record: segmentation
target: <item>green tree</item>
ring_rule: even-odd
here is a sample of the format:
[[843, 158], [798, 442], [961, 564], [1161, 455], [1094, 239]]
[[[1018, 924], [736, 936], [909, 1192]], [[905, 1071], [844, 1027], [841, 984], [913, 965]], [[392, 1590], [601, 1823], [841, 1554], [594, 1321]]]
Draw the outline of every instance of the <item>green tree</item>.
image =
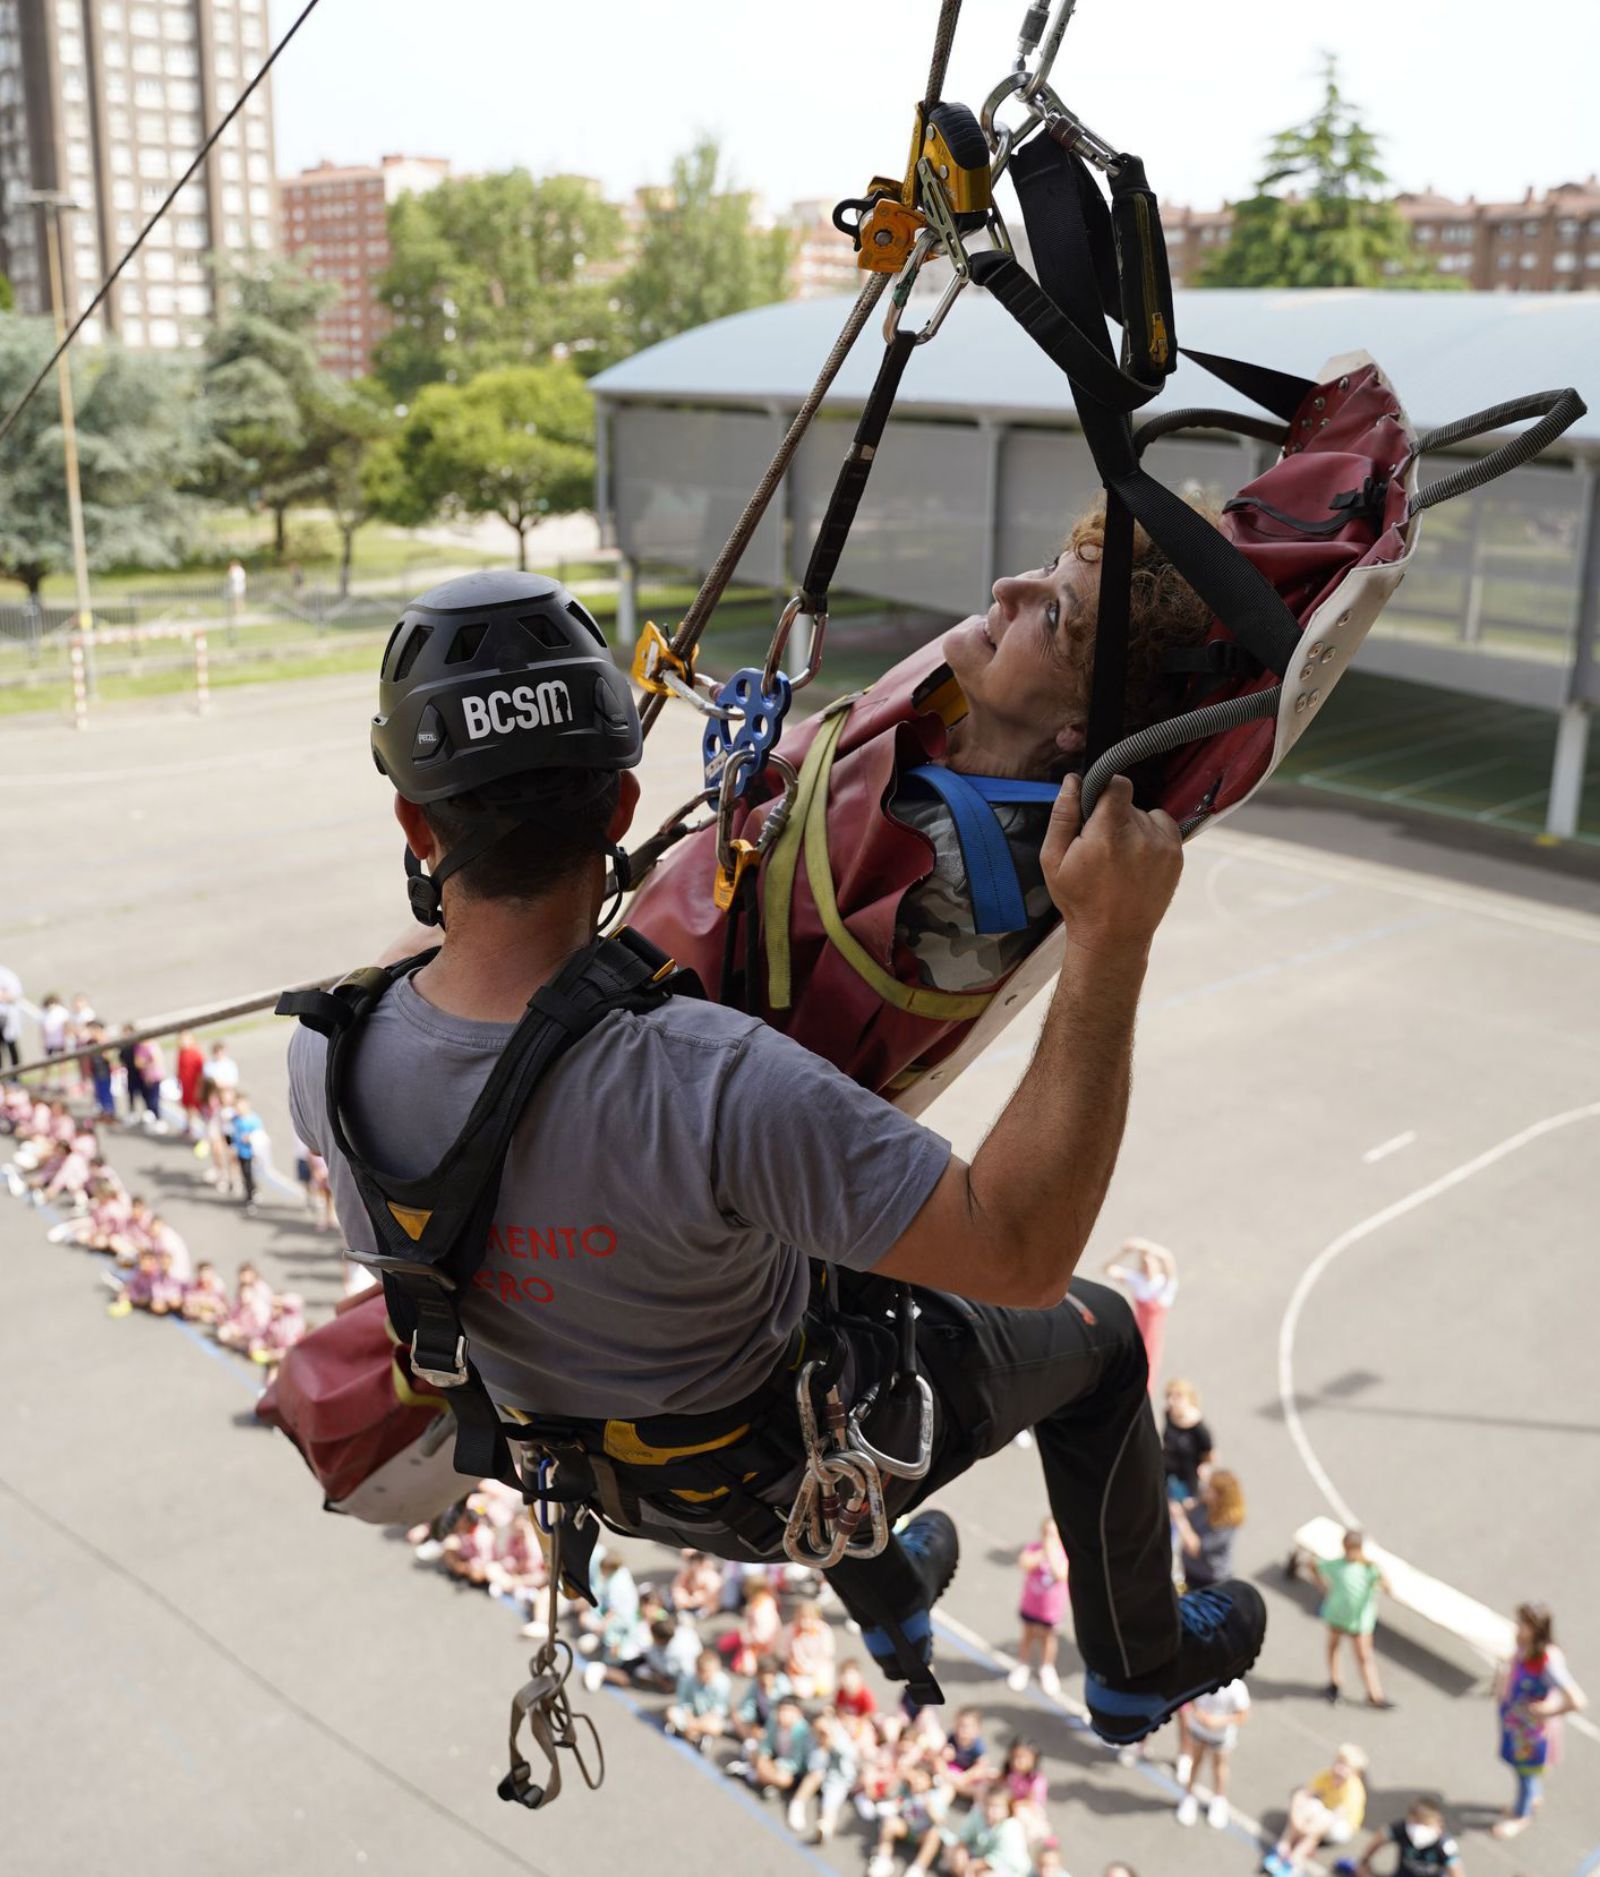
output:
[[535, 180], [525, 168], [488, 176], [446, 180], [423, 195], [404, 195], [388, 210], [392, 261], [377, 288], [396, 322], [375, 353], [375, 369], [396, 400], [408, 403], [429, 382], [463, 382], [486, 370], [570, 356], [587, 376], [618, 356], [619, 322], [610, 287], [592, 275], [620, 252], [623, 230], [621, 213], [588, 178], [560, 174]]
[[622, 297], [631, 345], [641, 347], [730, 314], [787, 298], [791, 237], [782, 229], [761, 230], [754, 226], [750, 196], [731, 189], [721, 174], [721, 155], [717, 141], [703, 136], [692, 149], [674, 160], [669, 186], [643, 194], [644, 217], [636, 260], [623, 282]]
[[356, 531], [379, 511], [384, 477], [372, 469], [372, 457], [384, 451], [392, 460], [397, 423], [382, 389], [368, 380], [352, 386], [330, 380], [320, 387], [304, 412], [307, 497], [321, 500], [331, 513], [341, 541], [338, 595], [343, 598], [349, 591]]
[[377, 452], [365, 475], [367, 493], [387, 519], [412, 527], [437, 512], [499, 516], [518, 536], [518, 567], [526, 567], [526, 535], [543, 517], [588, 508], [594, 499], [593, 401], [578, 370], [568, 361], [505, 368], [482, 373], [465, 385], [430, 384], [420, 392], [402, 424], [393, 453]]
[[1388, 179], [1379, 159], [1379, 142], [1340, 90], [1336, 59], [1324, 55], [1322, 103], [1306, 123], [1275, 135], [1254, 197], [1235, 205], [1232, 238], [1207, 262], [1196, 284], [1221, 287], [1443, 287], [1460, 285], [1415, 252], [1409, 228], [1393, 203], [1383, 197]]
[[[130, 566], [162, 568], [180, 565], [193, 543], [198, 503], [183, 490], [202, 460], [202, 443], [190, 371], [177, 362], [112, 346], [97, 353], [71, 353], [82, 498], [89, 565], [97, 571]], [[0, 449], [0, 572], [21, 582], [35, 597], [45, 576], [72, 566], [57, 384], [52, 373], [30, 403]], [[0, 407], [9, 409], [48, 358], [55, 341], [47, 322], [0, 316]]]
[[286, 516], [291, 508], [325, 496], [328, 452], [332, 438], [319, 416], [337, 403], [339, 385], [320, 367], [315, 334], [317, 318], [337, 294], [333, 286], [313, 281], [285, 262], [270, 261], [245, 267], [231, 265], [218, 269], [218, 293], [229, 309], [206, 339], [201, 385], [203, 411], [212, 442], [202, 480], [203, 492], [217, 499], [266, 508], [274, 517], [274, 548], [280, 559], [286, 550]]

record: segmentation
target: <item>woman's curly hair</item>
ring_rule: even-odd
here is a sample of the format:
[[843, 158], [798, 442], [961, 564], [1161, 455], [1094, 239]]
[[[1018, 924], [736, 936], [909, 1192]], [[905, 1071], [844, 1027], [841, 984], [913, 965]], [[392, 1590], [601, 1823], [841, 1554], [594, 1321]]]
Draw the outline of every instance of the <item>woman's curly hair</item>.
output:
[[[1197, 648], [1207, 641], [1213, 622], [1212, 612], [1141, 525], [1135, 523], [1129, 619], [1128, 674], [1124, 705], [1125, 731], [1131, 733], [1172, 713], [1183, 684], [1165, 670], [1165, 658], [1172, 650]], [[1087, 565], [1099, 564], [1104, 550], [1105, 510], [1103, 496], [1071, 526], [1062, 550]], [[1220, 511], [1210, 502], [1191, 499], [1190, 506], [1214, 527], [1220, 524]], [[1086, 677], [1092, 679], [1093, 649], [1087, 658]]]

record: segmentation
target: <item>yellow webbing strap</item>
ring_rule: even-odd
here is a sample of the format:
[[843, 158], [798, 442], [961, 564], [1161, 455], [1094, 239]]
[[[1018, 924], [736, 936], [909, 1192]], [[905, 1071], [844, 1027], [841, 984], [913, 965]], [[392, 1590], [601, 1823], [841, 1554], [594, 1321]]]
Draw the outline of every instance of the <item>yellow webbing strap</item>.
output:
[[834, 891], [827, 827], [828, 783], [837, 745], [849, 711], [841, 707], [813, 741], [803, 764], [792, 818], [769, 859], [763, 907], [768, 961], [768, 1001], [773, 1009], [789, 1008], [792, 995], [790, 928], [793, 888], [799, 854], [803, 851], [808, 881], [825, 934], [840, 955], [883, 1001], [906, 1013], [941, 1022], [972, 1021], [985, 1011], [993, 994], [958, 994], [905, 985], [880, 965], [847, 928], [839, 912]]

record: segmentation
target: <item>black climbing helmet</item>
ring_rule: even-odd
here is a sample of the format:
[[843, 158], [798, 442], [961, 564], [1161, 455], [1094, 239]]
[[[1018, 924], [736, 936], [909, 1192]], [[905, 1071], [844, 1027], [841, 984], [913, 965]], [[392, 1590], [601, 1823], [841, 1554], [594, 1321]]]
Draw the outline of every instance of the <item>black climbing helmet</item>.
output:
[[484, 570], [443, 583], [411, 602], [385, 648], [377, 713], [372, 722], [372, 749], [377, 768], [409, 802], [427, 804], [550, 767], [617, 771], [637, 765], [642, 753], [642, 729], [630, 685], [614, 664], [600, 629], [580, 603], [560, 583], [538, 574]]

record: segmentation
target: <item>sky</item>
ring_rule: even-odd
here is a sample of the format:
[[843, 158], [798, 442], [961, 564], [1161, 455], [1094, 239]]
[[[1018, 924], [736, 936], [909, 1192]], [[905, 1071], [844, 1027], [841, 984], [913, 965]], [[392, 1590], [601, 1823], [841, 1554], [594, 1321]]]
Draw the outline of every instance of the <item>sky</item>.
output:
[[[720, 137], [735, 179], [779, 208], [798, 198], [859, 195], [872, 172], [902, 168], [912, 109], [926, 75], [937, 0], [352, 0], [323, 0], [274, 72], [278, 165], [284, 175], [321, 160], [365, 163], [386, 152], [445, 156], [461, 171], [524, 166], [598, 176], [614, 196], [666, 176], [672, 155], [704, 130]], [[1500, 201], [1599, 170], [1600, 0], [1343, 0], [1334, 8], [1296, 0], [1081, 0], [1053, 80], [1068, 105], [1110, 142], [1140, 155], [1163, 198], [1204, 208], [1247, 193], [1271, 131], [1304, 118], [1317, 101], [1320, 50], [1339, 54], [1346, 91], [1363, 107], [1397, 186]], [[976, 106], [1009, 68], [1025, 0], [966, 0], [947, 95]], [[281, 32], [304, 0], [270, 0], [274, 29]]]

